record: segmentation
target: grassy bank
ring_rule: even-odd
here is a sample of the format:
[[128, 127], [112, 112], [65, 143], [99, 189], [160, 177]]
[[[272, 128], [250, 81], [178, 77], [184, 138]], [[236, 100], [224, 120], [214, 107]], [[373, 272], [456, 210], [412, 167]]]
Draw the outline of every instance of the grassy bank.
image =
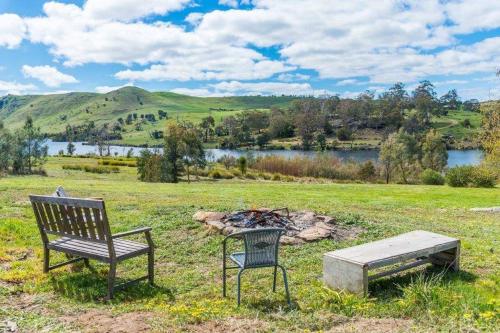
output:
[[[0, 323], [6, 320], [15, 321], [22, 331], [40, 330], [47, 327], [52, 331], [91, 328], [93, 324], [105, 328], [111, 325], [122, 325], [129, 330], [139, 330], [138, 324], [159, 331], [259, 330], [263, 331], [282, 330], [292, 331], [342, 329], [393, 331], [402, 330], [454, 331], [473, 328], [493, 332], [498, 325], [499, 263], [496, 243], [500, 236], [497, 214], [470, 212], [468, 208], [496, 206], [500, 201], [500, 189], [479, 189], [421, 186], [354, 184], [305, 184], [264, 181], [207, 181], [198, 183], [162, 184], [141, 183], [136, 180], [135, 168], [120, 166], [120, 173], [96, 174], [61, 169], [62, 164], [89, 164], [89, 159], [50, 158], [47, 166], [48, 176], [9, 177], [0, 179]], [[106, 266], [95, 263], [97, 275], [79, 267], [58, 269], [45, 276], [42, 272], [40, 238], [27, 196], [31, 193], [51, 193], [57, 185], [63, 185], [68, 192], [76, 196], [105, 197], [113, 233], [141, 226], [152, 226], [156, 247], [157, 287], [140, 285], [119, 293], [112, 303], [103, 303], [100, 299], [105, 293]], [[287, 308], [282, 288], [275, 294], [271, 293], [272, 271], [262, 270], [250, 272], [243, 277], [243, 302], [241, 308], [236, 308], [234, 275], [229, 281], [229, 298], [221, 298], [221, 236], [213, 234], [191, 219], [192, 214], [199, 209], [223, 211], [258, 206], [273, 207], [287, 206], [293, 210], [312, 210], [338, 217], [342, 223], [360, 226], [366, 231], [357, 239], [338, 243], [330, 240], [281, 249], [281, 259], [288, 269], [293, 306]], [[394, 235], [416, 229], [424, 229], [460, 238], [462, 242], [462, 272], [440, 275], [440, 271], [429, 269], [422, 278], [419, 270], [370, 284], [370, 298], [362, 298], [326, 289], [321, 281], [322, 265], [321, 259], [324, 252]], [[140, 276], [146, 268], [145, 259], [137, 259], [120, 263], [118, 277]]]

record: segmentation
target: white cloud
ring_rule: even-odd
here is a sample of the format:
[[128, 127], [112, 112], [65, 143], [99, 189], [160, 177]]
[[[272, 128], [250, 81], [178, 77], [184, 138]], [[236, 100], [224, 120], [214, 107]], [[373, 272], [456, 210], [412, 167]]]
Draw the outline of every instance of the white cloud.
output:
[[162, 15], [174, 11], [182, 9], [189, 4], [191, 0], [120, 0], [108, 0], [104, 1], [100, 0], [87, 0], [84, 6], [85, 13], [92, 18], [103, 20], [115, 20], [128, 21], [144, 17], [155, 14], [158, 15]]
[[278, 75], [277, 80], [285, 82], [305, 81], [310, 79], [310, 76], [305, 74], [295, 73], [283, 73]]
[[259, 82], [253, 83], [234, 81], [225, 81], [210, 85], [215, 91], [226, 94], [235, 95], [311, 95], [315, 93], [309, 83], [294, 83], [272, 82]]
[[19, 46], [25, 36], [26, 31], [26, 27], [24, 23], [22, 18], [15, 14], [0, 14], [0, 45], [11, 49]]
[[58, 87], [62, 84], [71, 83], [77, 83], [78, 81], [75, 77], [61, 72], [56, 68], [51, 66], [46, 65], [42, 66], [35, 66], [23, 65], [22, 70], [23, 74], [27, 77], [33, 78], [42, 81], [46, 86], [51, 87]]
[[223, 5], [235, 8], [238, 7], [238, 0], [220, 0], [218, 1], [219, 5]]
[[344, 80], [339, 81], [335, 84], [338, 86], [340, 86], [353, 85], [359, 83], [359, 81], [355, 79], [346, 79]]
[[[125, 80], [236, 80], [268, 80], [272, 77], [284, 82], [303, 79], [288, 72], [298, 69], [309, 69], [317, 72], [320, 78], [347, 79], [354, 77], [368, 77], [370, 83], [412, 82], [433, 75], [453, 75], [492, 72], [500, 62], [498, 37], [493, 37], [462, 47], [456, 34], [500, 27], [500, 5], [498, 1], [474, 0], [429, 0], [389, 0], [383, 1], [355, 0], [347, 2], [340, 0], [254, 0], [250, 9], [215, 10], [207, 13], [192, 13], [185, 18], [186, 26], [163, 21], [139, 21], [144, 17], [160, 15], [184, 8], [194, 3], [188, 0], [111, 0], [107, 1], [89, 0], [82, 6], [53, 2], [45, 3], [43, 16], [25, 19], [30, 42], [46, 44], [53, 55], [68, 67], [90, 63], [116, 63], [141, 66], [117, 72], [115, 77]], [[260, 47], [275, 49], [280, 58], [275, 60], [265, 56]], [[12, 47], [18, 46], [20, 36], [2, 44]], [[222, 0], [225, 4], [238, 5], [237, 0]], [[250, 4], [247, 0], [238, 4]]]
[[199, 97], [218, 97], [225, 96], [225, 95], [221, 93], [215, 92], [213, 90], [205, 88], [177, 88], [170, 90], [170, 91], [174, 93], [192, 96]]
[[31, 92], [37, 89], [37, 87], [32, 84], [21, 84], [16, 82], [2, 81], [0, 79], [0, 95], [13, 94], [17, 95], [24, 94]]
[[118, 89], [130, 86], [134, 86], [134, 84], [130, 82], [128, 83], [123, 85], [117, 86], [97, 86], [94, 90], [98, 93], [102, 93], [104, 94]]

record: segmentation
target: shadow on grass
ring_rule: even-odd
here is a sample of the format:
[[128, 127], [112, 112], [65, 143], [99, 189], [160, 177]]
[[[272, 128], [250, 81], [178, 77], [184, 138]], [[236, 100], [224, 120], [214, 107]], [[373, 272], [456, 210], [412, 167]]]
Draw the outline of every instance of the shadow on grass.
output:
[[382, 300], [387, 300], [388, 301], [394, 298], [398, 298], [403, 296], [403, 287], [409, 286], [416, 281], [422, 276], [426, 278], [439, 277], [439, 283], [443, 285], [457, 281], [465, 282], [469, 283], [474, 282], [477, 278], [477, 276], [467, 271], [459, 271], [457, 272], [449, 270], [443, 270], [443, 268], [434, 266], [429, 266], [422, 270], [416, 270], [402, 274], [384, 278], [369, 283], [369, 296]]
[[[100, 274], [93, 271], [86, 270], [78, 273], [71, 273], [50, 277], [50, 281], [54, 291], [63, 296], [77, 300], [81, 302], [104, 302], [107, 291], [107, 275]], [[128, 300], [135, 300], [146, 299], [161, 296], [165, 297], [167, 301], [175, 301], [175, 289], [155, 284], [153, 287], [146, 281], [142, 281], [115, 291], [113, 302], [118, 302]], [[117, 278], [116, 285], [128, 281], [128, 278]]]

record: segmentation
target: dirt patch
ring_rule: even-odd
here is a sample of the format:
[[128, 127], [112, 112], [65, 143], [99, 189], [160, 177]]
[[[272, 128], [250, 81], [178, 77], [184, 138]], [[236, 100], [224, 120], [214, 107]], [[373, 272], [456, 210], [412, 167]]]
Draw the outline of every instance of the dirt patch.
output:
[[187, 332], [200, 333], [223, 332], [240, 333], [238, 332], [253, 333], [267, 332], [270, 330], [267, 322], [260, 320], [256, 319], [238, 318], [226, 318], [228, 319], [213, 321], [209, 321], [196, 325], [190, 325], [185, 327], [183, 331]]
[[142, 312], [133, 312], [116, 315], [112, 315], [110, 312], [99, 310], [91, 310], [74, 316], [62, 317], [61, 316], [60, 321], [66, 322], [79, 327], [84, 332], [116, 333], [135, 332], [149, 332], [151, 329], [150, 323], [153, 318], [152, 313]]
[[413, 327], [413, 323], [411, 320], [388, 318], [353, 318], [331, 328], [327, 333], [363, 333], [367, 332], [376, 333], [398, 333], [415, 331]]

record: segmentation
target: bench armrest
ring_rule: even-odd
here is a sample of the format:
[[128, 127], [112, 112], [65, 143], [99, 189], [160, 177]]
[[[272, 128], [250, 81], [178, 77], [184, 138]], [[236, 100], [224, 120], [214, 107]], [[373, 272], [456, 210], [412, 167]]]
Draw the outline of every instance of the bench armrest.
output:
[[136, 234], [143, 233], [148, 233], [153, 229], [150, 227], [142, 227], [144, 228], [139, 228], [134, 230], [123, 232], [112, 235], [112, 239], [124, 237]]

